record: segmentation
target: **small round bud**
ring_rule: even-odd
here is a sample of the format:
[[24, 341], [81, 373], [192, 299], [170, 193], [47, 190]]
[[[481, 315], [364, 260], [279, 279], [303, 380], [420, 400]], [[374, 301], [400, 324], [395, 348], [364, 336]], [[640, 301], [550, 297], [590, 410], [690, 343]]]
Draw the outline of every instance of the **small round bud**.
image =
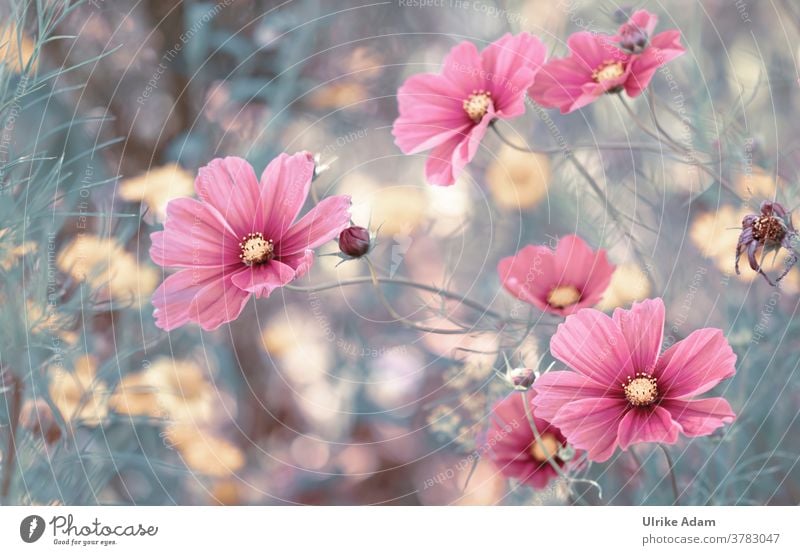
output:
[[625, 50], [632, 53], [640, 53], [645, 49], [648, 43], [649, 37], [645, 30], [632, 23], [624, 25], [620, 34], [620, 47]]
[[352, 226], [343, 230], [340, 234], [338, 241], [341, 252], [349, 258], [358, 258], [363, 256], [368, 253], [371, 247], [371, 240], [369, 231], [363, 227], [357, 226]]
[[530, 388], [533, 384], [536, 376], [534, 370], [529, 368], [516, 368], [508, 370], [508, 379], [515, 389], [526, 390]]

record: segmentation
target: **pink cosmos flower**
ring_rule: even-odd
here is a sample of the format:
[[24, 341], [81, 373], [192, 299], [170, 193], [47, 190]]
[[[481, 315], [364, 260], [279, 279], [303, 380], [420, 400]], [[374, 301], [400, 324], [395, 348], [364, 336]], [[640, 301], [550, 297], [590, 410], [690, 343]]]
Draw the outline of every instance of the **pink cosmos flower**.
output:
[[[558, 474], [548, 461], [548, 457], [552, 457], [555, 463], [566, 470], [570, 461], [562, 460], [563, 449], [568, 444], [565, 438], [559, 430], [546, 421], [533, 415], [534, 392], [531, 390], [525, 393], [513, 393], [496, 404], [492, 411], [485, 447], [491, 459], [504, 476], [518, 479], [523, 483], [538, 489], [544, 488], [552, 478], [556, 478]], [[538, 443], [528, 420], [528, 411], [535, 424], [539, 437]], [[525, 403], [530, 405], [526, 413]], [[575, 454], [569, 459], [574, 460]]]
[[274, 290], [305, 274], [314, 262], [312, 249], [334, 238], [349, 224], [349, 196], [335, 196], [324, 199], [299, 220], [295, 221], [308, 196], [315, 165], [311, 153], [303, 152], [292, 155], [282, 154], [268, 165], [259, 181], [250, 165], [244, 159], [233, 157], [213, 160], [199, 171], [194, 187], [200, 199], [182, 198], [169, 202], [163, 231], [153, 233], [150, 254], [155, 264], [181, 269], [166, 279], [153, 295], [156, 323], [161, 329], [170, 330], [193, 321], [206, 330], [212, 330], [238, 317], [250, 296], [267, 297]]
[[600, 301], [610, 282], [615, 266], [607, 261], [605, 250], [601, 249], [595, 252], [577, 235], [568, 235], [560, 239], [554, 251], [543, 245], [528, 245], [514, 255], [503, 259], [498, 263], [498, 274], [505, 289], [518, 298], [533, 305], [542, 311], [564, 316], [574, 313], [581, 308], [594, 306]]
[[396, 144], [406, 155], [431, 150], [425, 169], [426, 177], [430, 183], [438, 185], [452, 185], [467, 163], [473, 159], [489, 124], [496, 119], [508, 119], [524, 114], [525, 91], [532, 83], [546, 56], [546, 48], [539, 39], [526, 33], [513, 36], [508, 33], [479, 53], [474, 44], [466, 41], [455, 46], [445, 58], [441, 73], [426, 73], [412, 76], [398, 89], [399, 116], [392, 127]]
[[551, 339], [550, 350], [554, 357], [569, 366], [570, 370], [544, 373], [533, 385], [537, 393], [534, 414], [558, 427], [574, 447], [588, 451], [588, 459], [600, 462], [609, 459], [619, 445], [624, 451], [632, 444], [643, 442], [676, 443], [680, 434], [691, 437], [704, 436], [736, 418], [727, 400], [722, 397], [695, 399], [734, 374], [736, 356], [719, 329], [706, 328], [695, 331], [661, 354], [665, 313], [663, 301], [657, 298], [634, 304], [631, 310], [615, 309], [612, 318], [597, 310], [584, 309], [567, 318]]
[[529, 95], [542, 106], [560, 109], [562, 113], [568, 113], [587, 105], [606, 93], [617, 93], [623, 90], [632, 98], [638, 96], [649, 84], [658, 68], [686, 52], [680, 42], [680, 31], [671, 30], [651, 36], [657, 22], [657, 16], [644, 10], [639, 10], [612, 36], [587, 32], [579, 32], [569, 36], [568, 45], [571, 54], [565, 58], [554, 59], [545, 64], [529, 90]]

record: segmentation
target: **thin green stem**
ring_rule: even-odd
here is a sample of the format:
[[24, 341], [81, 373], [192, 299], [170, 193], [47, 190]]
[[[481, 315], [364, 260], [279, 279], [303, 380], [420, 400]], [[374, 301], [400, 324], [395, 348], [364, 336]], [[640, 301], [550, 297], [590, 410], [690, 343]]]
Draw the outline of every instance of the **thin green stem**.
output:
[[13, 473], [16, 462], [16, 455], [17, 447], [16, 434], [19, 422], [22, 401], [23, 385], [21, 381], [13, 374], [11, 374], [10, 401], [8, 404], [9, 414], [9, 420], [7, 441], [6, 448], [6, 456], [3, 462], [3, 470], [2, 481], [0, 485], [0, 498], [3, 504], [7, 505]]
[[670, 479], [674, 497], [674, 505], [680, 505], [679, 497], [680, 499], [680, 494], [675, 473], [674, 464], [673, 460], [668, 450], [664, 445], [659, 443], [659, 446], [664, 454], [669, 470]]
[[291, 291], [313, 293], [350, 286], [373, 283], [396, 285], [409, 287], [430, 292], [459, 303], [474, 310], [503, 322], [508, 322], [512, 321], [499, 313], [485, 306], [478, 302], [453, 292], [436, 287], [400, 278], [392, 278], [373, 275], [361, 277], [352, 278], [305, 287], [288, 285], [283, 288]]
[[[530, 409], [528, 400], [527, 391], [520, 391], [519, 396], [522, 401], [526, 417], [533, 433], [535, 442], [542, 448], [547, 459], [547, 463], [554, 469], [558, 476], [566, 480], [570, 498], [574, 497], [574, 492], [572, 487], [573, 479], [566, 474], [561, 467], [555, 460], [556, 453], [549, 453], [547, 446], [541, 441], [541, 437]], [[584, 505], [588, 504], [582, 500], [582, 496], [575, 498], [575, 500]]]

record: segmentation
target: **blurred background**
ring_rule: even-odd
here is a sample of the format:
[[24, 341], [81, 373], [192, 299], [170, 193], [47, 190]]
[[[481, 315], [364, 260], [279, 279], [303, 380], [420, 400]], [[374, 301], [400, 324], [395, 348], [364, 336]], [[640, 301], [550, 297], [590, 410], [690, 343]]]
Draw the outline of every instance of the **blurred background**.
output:
[[[638, 130], [619, 104], [608, 97], [567, 117], [531, 106], [524, 117], [501, 124], [508, 137], [552, 153], [520, 154], [490, 133], [458, 184], [446, 189], [425, 184], [422, 155], [404, 157], [393, 143], [390, 126], [397, 115], [396, 90], [410, 74], [437, 70], [446, 52], [462, 39], [484, 46], [509, 31], [538, 34], [554, 55], [566, 54], [566, 37], [577, 30], [614, 31], [623, 5], [599, 0], [458, 0], [147, 1], [95, 0], [83, 3], [9, 1], [2, 11], [1, 69], [0, 330], [0, 469], [0, 502], [15, 504], [512, 504], [568, 503], [563, 483], [538, 493], [508, 481], [486, 460], [471, 459], [491, 406], [509, 391], [496, 372], [505, 370], [504, 354], [516, 365], [548, 365], [547, 345], [559, 319], [541, 315], [501, 290], [495, 264], [527, 244], [550, 244], [561, 235], [577, 232], [619, 266], [600, 308], [628, 307], [636, 299], [662, 295], [667, 305], [667, 341], [677, 341], [700, 326], [722, 327], [738, 355], [737, 377], [718, 387], [740, 416], [734, 425], [710, 438], [681, 442], [675, 451], [678, 482], [687, 489], [684, 504], [793, 504], [800, 503], [798, 329], [799, 271], [793, 270], [778, 290], [748, 270], [737, 276], [732, 269], [741, 219], [766, 198], [797, 205], [798, 144], [793, 121], [798, 105], [797, 51], [800, 10], [794, 2], [659, 1], [635, 3], [660, 15], [659, 29], [680, 28], [688, 52], [655, 78], [650, 90], [660, 103], [661, 123], [731, 184], [732, 190]], [[329, 168], [313, 183], [316, 195], [352, 194], [354, 222], [378, 233], [372, 260], [387, 275], [448, 289], [502, 313], [531, 317], [526, 329], [504, 330], [474, 311], [453, 308], [436, 295], [398, 285], [381, 289], [402, 317], [433, 327], [467, 326], [465, 334], [437, 334], [413, 330], [389, 313], [369, 284], [313, 292], [281, 290], [248, 306], [238, 320], [209, 333], [192, 324], [167, 334], [154, 326], [150, 296], [166, 274], [148, 259], [149, 233], [161, 229], [168, 199], [192, 194], [196, 170], [217, 156], [242, 155], [260, 172], [277, 153], [310, 150]], [[663, 455], [644, 444], [591, 469], [585, 499], [596, 504], [672, 503]], [[306, 286], [369, 275], [364, 263], [319, 255], [311, 274], [295, 285]], [[603, 190], [598, 196], [558, 150], [568, 143]], [[647, 119], [647, 101], [643, 96], [630, 104]], [[333, 242], [317, 254], [337, 253]]]

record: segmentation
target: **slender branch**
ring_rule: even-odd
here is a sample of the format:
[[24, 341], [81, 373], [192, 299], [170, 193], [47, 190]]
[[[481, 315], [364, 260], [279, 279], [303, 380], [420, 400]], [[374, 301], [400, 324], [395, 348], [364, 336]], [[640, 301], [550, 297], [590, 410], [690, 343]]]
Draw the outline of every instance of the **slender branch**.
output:
[[398, 313], [386, 298], [381, 289], [377, 274], [372, 263], [368, 257], [364, 257], [370, 272], [371, 280], [380, 301], [392, 317], [409, 327], [418, 331], [444, 335], [461, 335], [470, 331], [467, 327], [460, 327], [456, 329], [450, 329], [436, 328], [419, 324], [410, 320]]
[[[491, 125], [500, 140], [505, 144], [513, 149], [522, 152], [534, 154], [555, 154], [564, 153], [570, 150], [610, 150], [633, 151], [642, 151], [663, 154], [665, 150], [658, 144], [653, 144], [630, 142], [603, 142], [591, 144], [577, 144], [566, 147], [561, 146], [555, 147], [533, 147], [521, 146], [514, 143], [502, 133], [497, 125], [493, 124]], [[681, 160], [679, 157], [675, 160]]]
[[698, 167], [713, 179], [719, 182], [721, 186], [741, 200], [735, 189], [725, 177], [708, 167], [707, 163], [702, 162], [696, 158], [694, 153], [691, 148], [688, 148], [680, 144], [668, 134], [657, 133], [650, 130], [647, 126], [638, 116], [621, 95], [618, 95], [621, 103], [630, 117], [644, 133], [670, 147], [675, 151], [687, 157], [686, 164]]
[[15, 466], [17, 446], [16, 437], [21, 408], [23, 388], [22, 382], [13, 374], [10, 374], [11, 390], [11, 399], [9, 405], [9, 423], [6, 450], [6, 455], [3, 465], [2, 483], [0, 485], [0, 498], [3, 502], [3, 504], [7, 504], [13, 473]]
[[670, 454], [668, 450], [664, 445], [659, 443], [658, 444], [665, 456], [668, 465], [671, 485], [673, 491], [674, 499], [674, 504], [679, 506], [680, 502], [679, 500], [680, 494], [674, 468], [674, 463]]
[[352, 278], [305, 287], [286, 285], [284, 289], [297, 292], [315, 293], [347, 286], [368, 284], [376, 282], [380, 284], [400, 285], [430, 292], [457, 302], [502, 322], [508, 322], [517, 321], [504, 317], [499, 313], [475, 301], [451, 291], [401, 278], [390, 278], [375, 275]]
[[[547, 459], [547, 463], [554, 469], [558, 476], [566, 480], [570, 497], [574, 497], [574, 492], [572, 486], [573, 479], [567, 475], [555, 460], [556, 453], [550, 453], [546, 445], [541, 441], [541, 437], [530, 409], [527, 397], [527, 391], [521, 391], [519, 396], [522, 401], [526, 417], [534, 436], [534, 441], [540, 445]], [[577, 502], [587, 506], [587, 503], [582, 500], [582, 496], [575, 498]]]

